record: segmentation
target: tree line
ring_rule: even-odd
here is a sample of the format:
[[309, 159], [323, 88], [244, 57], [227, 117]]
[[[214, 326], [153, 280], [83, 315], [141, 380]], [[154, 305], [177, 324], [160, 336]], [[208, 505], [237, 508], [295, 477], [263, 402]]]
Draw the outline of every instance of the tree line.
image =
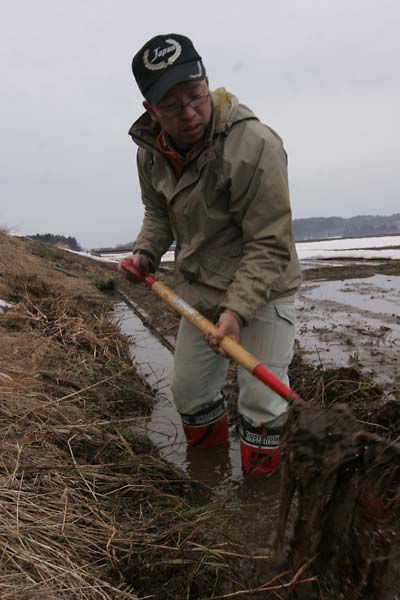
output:
[[389, 216], [369, 215], [361, 215], [349, 218], [335, 217], [321, 217], [297, 219], [293, 220], [293, 230], [295, 239], [298, 241], [310, 239], [320, 239], [334, 237], [358, 237], [376, 235], [387, 235], [400, 233], [400, 213]]
[[70, 249], [76, 251], [80, 251], [83, 249], [77, 241], [75, 237], [48, 233], [43, 234], [36, 234], [27, 236], [30, 240], [38, 241], [55, 245], [59, 245], [66, 246]]

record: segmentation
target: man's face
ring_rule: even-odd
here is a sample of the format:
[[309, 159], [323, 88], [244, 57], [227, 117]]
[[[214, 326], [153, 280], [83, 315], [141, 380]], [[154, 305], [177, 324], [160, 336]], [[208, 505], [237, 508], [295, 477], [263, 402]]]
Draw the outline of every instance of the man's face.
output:
[[201, 141], [211, 118], [212, 113], [211, 100], [209, 94], [208, 82], [205, 80], [195, 82], [183, 82], [171, 88], [158, 104], [152, 105], [146, 101], [144, 103], [145, 108], [149, 113], [153, 121], [157, 122], [163, 130], [171, 136], [178, 148], [186, 151]]

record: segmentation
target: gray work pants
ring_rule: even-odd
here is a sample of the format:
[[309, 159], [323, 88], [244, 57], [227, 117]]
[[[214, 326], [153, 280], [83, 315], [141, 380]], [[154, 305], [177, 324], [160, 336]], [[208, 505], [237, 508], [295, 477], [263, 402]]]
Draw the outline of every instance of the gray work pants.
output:
[[[184, 414], [194, 414], [218, 401], [221, 395], [229, 363], [226, 359], [214, 353], [204, 340], [202, 334], [182, 317], [178, 333], [175, 353], [172, 389], [177, 410]], [[271, 371], [285, 383], [289, 383], [287, 371], [293, 356], [295, 333], [295, 319], [294, 296], [289, 296], [270, 301], [261, 306], [254, 317], [246, 327], [241, 328], [240, 343]], [[275, 427], [283, 424], [288, 403], [245, 370], [239, 366], [238, 371], [239, 390], [239, 412], [254, 427], [273, 423]]]

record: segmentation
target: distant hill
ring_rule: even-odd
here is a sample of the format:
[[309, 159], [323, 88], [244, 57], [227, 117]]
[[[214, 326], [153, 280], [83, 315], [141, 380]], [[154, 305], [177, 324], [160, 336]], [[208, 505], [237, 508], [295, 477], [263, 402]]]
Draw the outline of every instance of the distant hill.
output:
[[[336, 237], [357, 237], [377, 235], [381, 235], [400, 234], [400, 213], [389, 216], [360, 215], [349, 218], [335, 217], [318, 217], [298, 219], [293, 219], [293, 228], [296, 241], [301, 241], [315, 239], [322, 239]], [[130, 251], [133, 247], [135, 242], [123, 243], [114, 247], [100, 248], [93, 249], [94, 252], [99, 253]]]
[[298, 241], [310, 239], [319, 239], [335, 237], [355, 237], [375, 235], [387, 235], [400, 233], [400, 213], [388, 216], [361, 215], [349, 218], [333, 217], [320, 217], [297, 219], [293, 221], [294, 238]]

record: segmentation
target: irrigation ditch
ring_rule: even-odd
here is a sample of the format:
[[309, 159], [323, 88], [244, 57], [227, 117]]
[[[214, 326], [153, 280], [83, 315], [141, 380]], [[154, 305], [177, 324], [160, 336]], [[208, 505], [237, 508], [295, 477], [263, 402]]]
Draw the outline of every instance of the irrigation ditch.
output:
[[[244, 480], [239, 467], [236, 426], [237, 383], [234, 365], [230, 368], [226, 389], [231, 425], [231, 445], [212, 453], [190, 452], [183, 443], [167, 385], [177, 318], [141, 288], [122, 281], [113, 266], [0, 232], [0, 298], [11, 305], [0, 311], [1, 509], [1, 553], [0, 594], [2, 598], [131, 598], [214, 600], [225, 598], [289, 598], [363, 600], [395, 600], [399, 595], [399, 458], [400, 412], [398, 398], [354, 366], [330, 369], [305, 363], [300, 350], [290, 370], [295, 390], [310, 401], [306, 411], [291, 410], [286, 433], [287, 457], [282, 474], [261, 482]], [[115, 294], [116, 285], [128, 298], [128, 305]], [[170, 284], [171, 272], [166, 266], [160, 275]]]

